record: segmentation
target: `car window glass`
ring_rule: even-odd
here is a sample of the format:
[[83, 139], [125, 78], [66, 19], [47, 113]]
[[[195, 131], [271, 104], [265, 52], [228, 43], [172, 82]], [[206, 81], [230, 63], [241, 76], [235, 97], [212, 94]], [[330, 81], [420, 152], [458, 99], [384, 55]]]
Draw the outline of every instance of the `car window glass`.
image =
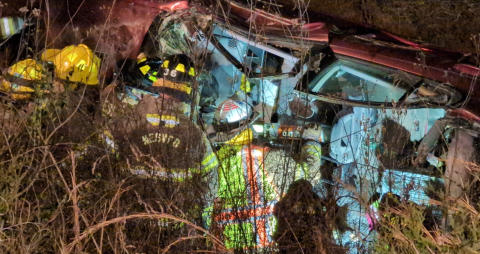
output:
[[[238, 36], [233, 36], [229, 31], [218, 26], [214, 26], [214, 36], [218, 41], [237, 61], [241, 63], [254, 73], [261, 73], [267, 75], [274, 75], [283, 73], [282, 67], [284, 66], [285, 59], [266, 50], [265, 47], [257, 47], [254, 41], [247, 44], [248, 39]], [[289, 64], [288, 66], [293, 66], [293, 64]]]
[[227, 31], [215, 25], [214, 35], [219, 42], [228, 52], [231, 55], [238, 61], [248, 67], [252, 71], [256, 73], [260, 73], [264, 56], [264, 51], [250, 45], [242, 41], [235, 38]]
[[385, 69], [381, 69], [369, 64], [363, 64], [347, 60], [338, 60], [317, 76], [309, 86], [310, 93], [311, 92], [332, 96], [349, 100], [369, 102], [387, 102], [398, 101], [406, 91], [402, 88], [394, 84], [393, 76], [393, 72]]

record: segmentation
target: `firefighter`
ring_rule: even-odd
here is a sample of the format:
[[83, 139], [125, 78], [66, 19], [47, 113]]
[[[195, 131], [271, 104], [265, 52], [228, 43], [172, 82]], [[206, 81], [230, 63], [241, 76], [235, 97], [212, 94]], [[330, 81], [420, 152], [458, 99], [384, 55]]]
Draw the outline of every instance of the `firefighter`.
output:
[[[66, 47], [60, 50], [56, 49], [48, 49], [43, 52], [40, 60], [29, 58], [19, 61], [9, 67], [0, 79], [0, 93], [3, 97], [0, 111], [2, 116], [0, 126], [5, 131], [7, 139], [21, 133], [23, 125], [16, 122], [21, 119], [20, 123], [27, 121], [32, 112], [45, 113], [45, 107], [49, 104], [51, 96], [43, 95], [62, 94], [67, 90], [74, 91], [64, 98], [66, 103], [62, 104], [61, 111], [76, 109], [80, 101], [74, 99], [82, 97], [82, 109], [86, 101], [90, 99], [96, 103], [95, 96], [80, 96], [78, 92], [73, 90], [81, 83], [95, 87], [98, 83], [98, 71], [100, 64], [100, 60], [86, 45], [80, 44]], [[90, 123], [93, 118], [94, 110], [90, 110], [90, 115], [83, 115], [87, 110], [78, 110], [78, 114], [56, 131], [59, 135], [64, 129], [66, 133], [75, 133], [79, 141], [83, 141], [85, 136], [92, 134], [86, 132], [85, 124], [79, 131], [75, 131], [69, 127], [81, 126], [74, 122]], [[57, 126], [46, 126], [43, 123], [42, 128], [54, 130]], [[59, 108], [55, 108], [56, 112], [60, 114]], [[69, 116], [70, 112], [62, 112]], [[76, 141], [69, 138], [70, 143]], [[89, 119], [81, 117], [85, 116]]]
[[[179, 113], [194, 119], [191, 113], [192, 105], [196, 105], [196, 96], [200, 94], [195, 93], [194, 85], [196, 80], [197, 75], [193, 63], [189, 57], [183, 54], [172, 55], [162, 59], [147, 57], [144, 53], [140, 53], [137, 58], [136, 62], [133, 66], [133, 70], [127, 68], [127, 72], [124, 76], [127, 82], [123, 90], [119, 96], [122, 101], [141, 110], [148, 110], [171, 112]], [[217, 162], [212, 153], [209, 144], [208, 147], [210, 159], [206, 164], [210, 163], [209, 169], [214, 168]], [[151, 97], [150, 103], [144, 100], [142, 105], [136, 106], [142, 101], [144, 97]], [[158, 121], [151, 118], [151, 114], [144, 115], [151, 121]], [[199, 140], [207, 140], [202, 138]]]
[[[0, 17], [0, 63], [2, 67], [7, 66], [13, 62], [23, 58], [29, 52], [28, 47], [34, 45], [35, 27], [33, 24], [37, 23], [32, 15], [27, 15], [22, 18], [17, 16], [6, 16]], [[2, 14], [5, 15], [5, 9], [3, 9]]]
[[119, 152], [120, 156], [128, 160], [132, 173], [139, 175], [166, 177], [181, 181], [195, 174], [207, 173], [213, 170], [217, 163], [209, 144], [205, 140], [204, 134], [182, 111], [175, 108], [175, 102], [171, 102], [169, 97], [157, 96], [144, 94], [139, 102], [133, 107], [124, 107], [116, 112], [121, 114], [111, 121], [110, 133], [112, 134], [115, 150]]
[[[160, 112], [170, 112], [173, 114], [182, 114], [187, 117], [191, 118], [190, 111], [191, 105], [194, 101], [195, 91], [194, 87], [195, 79], [197, 75], [192, 61], [188, 56], [181, 54], [168, 56], [164, 59], [152, 58], [148, 58], [144, 53], [140, 53], [134, 66], [134, 69], [127, 69], [128, 73], [124, 75], [126, 81], [122, 91], [117, 90], [117, 96], [122, 102], [135, 108], [135, 111], [146, 113], [142, 116], [153, 125], [157, 125], [159, 120], [155, 117]], [[104, 89], [107, 91], [112, 89]]]
[[[124, 146], [120, 145], [119, 151], [129, 157], [140, 151], [146, 154], [150, 154], [159, 164], [151, 169], [157, 173], [166, 169], [177, 169], [181, 171], [196, 167], [199, 155], [203, 160], [199, 168], [203, 170], [210, 171], [215, 168], [217, 162], [208, 142], [198, 142], [205, 141], [204, 135], [198, 127], [188, 119], [190, 113], [189, 108], [192, 101], [193, 89], [192, 85], [196, 76], [195, 71], [190, 59], [185, 55], [172, 55], [163, 60], [157, 59], [148, 59], [142, 52], [138, 57], [134, 73], [126, 76], [126, 83], [122, 91], [113, 85], [104, 90], [104, 96], [116, 88], [117, 96], [111, 96], [104, 107], [104, 111], [113, 121], [113, 130], [111, 127], [111, 135], [115, 136], [115, 133], [120, 133], [117, 137], [118, 145], [122, 142], [129, 143], [140, 150], [130, 151], [123, 151]], [[179, 150], [177, 158], [171, 158], [171, 152]], [[186, 161], [180, 156], [192, 156], [191, 160]], [[151, 154], [155, 148], [165, 152]], [[171, 162], [178, 158], [179, 162], [171, 164]], [[112, 103], [111, 99], [117, 102]]]
[[48, 79], [48, 73], [47, 63], [53, 64], [55, 77], [61, 80], [73, 83], [80, 83], [93, 86], [98, 85], [98, 72], [100, 65], [100, 60], [86, 45], [80, 44], [78, 45], [71, 45], [66, 47], [61, 50], [57, 49], [48, 49], [43, 52], [41, 56], [41, 61], [30, 58], [18, 62], [9, 67], [1, 82], [0, 91], [15, 100], [23, 100], [31, 98], [35, 92], [49, 93], [52, 91], [62, 90], [65, 88], [53, 87], [47, 87], [50, 85], [60, 85], [60, 83], [55, 83], [53, 79]]
[[98, 78], [101, 60], [92, 51], [89, 47], [83, 44], [76, 45], [70, 45], [60, 50], [58, 49], [48, 49], [43, 52], [41, 58], [43, 61], [53, 63], [56, 77], [62, 80], [94, 86], [99, 84], [99, 80]]
[[39, 87], [42, 83], [46, 81], [46, 72], [44, 66], [38, 62], [33, 59], [26, 59], [18, 62], [9, 67], [1, 82], [0, 91], [10, 97], [14, 100], [21, 100], [30, 98], [35, 91], [36, 86]]
[[[120, 174], [127, 176], [135, 186], [134, 190], [149, 208], [173, 214], [198, 224], [202, 223], [202, 209], [212, 202], [210, 191], [215, 189], [215, 170], [218, 162], [205, 135], [197, 125], [189, 119], [189, 108], [193, 89], [191, 85], [194, 81], [195, 71], [185, 56], [171, 56], [165, 59], [147, 59], [142, 53], [138, 59], [134, 73], [128, 77], [123, 88], [112, 85], [106, 88], [103, 95], [105, 98], [104, 113], [107, 117], [107, 130], [105, 137], [109, 149], [113, 148], [119, 162]], [[142, 242], [136, 251], [155, 252], [167, 246], [157, 246], [153, 249], [145, 245], [154, 237], [160, 235], [164, 238], [164, 243], [168, 243], [188, 234], [188, 227], [168, 221], [159, 221], [154, 226], [146, 222], [132, 222], [127, 224], [128, 240]], [[130, 212], [144, 212], [145, 206], [132, 204]], [[177, 251], [188, 251], [188, 241], [175, 247]], [[148, 237], [143, 238], [145, 229], [151, 231]]]
[[24, 27], [25, 23], [23, 19], [19, 17], [3, 17], [1, 18], [0, 19], [0, 39], [4, 39], [8, 38], [13, 35], [19, 33]]
[[194, 105], [196, 101], [196, 95], [194, 87], [196, 74], [193, 63], [189, 57], [183, 54], [170, 56], [164, 59], [152, 58], [147, 58], [144, 53], [140, 53], [137, 58], [137, 62], [131, 68], [126, 68], [127, 72], [124, 76], [128, 84], [125, 87], [125, 94], [124, 101], [133, 105], [137, 104], [143, 95], [148, 94], [158, 97], [159, 94], [168, 99], [169, 103], [174, 103], [174, 107], [179, 109], [187, 115], [190, 115], [192, 102]]
[[142, 84], [136, 84], [145, 88], [153, 89], [158, 93], [167, 93], [184, 102], [190, 102], [192, 98], [193, 90], [192, 84], [196, 75], [194, 67], [192, 62], [188, 56], [182, 54], [169, 56], [165, 60], [153, 59], [148, 59], [141, 53], [137, 61], [137, 67], [140, 71], [141, 79], [136, 79]]
[[[223, 145], [217, 154], [221, 165], [218, 170], [218, 187], [216, 203], [213, 209], [211, 227], [213, 232], [217, 233], [218, 237], [223, 239], [227, 248], [238, 250], [246, 248], [267, 251], [274, 247], [272, 238], [276, 225], [273, 210], [275, 203], [284, 195], [289, 184], [295, 180], [301, 178], [309, 179], [309, 176], [303, 173], [309, 171], [303, 169], [301, 164], [294, 161], [285, 151], [252, 144], [253, 138], [253, 132], [249, 124], [255, 119], [253, 109], [248, 102], [229, 99], [221, 103], [216, 113], [216, 119], [213, 129], [225, 132], [224, 139], [217, 137], [217, 141]], [[307, 146], [304, 150], [312, 153], [316, 151]], [[316, 156], [321, 157], [317, 152]]]

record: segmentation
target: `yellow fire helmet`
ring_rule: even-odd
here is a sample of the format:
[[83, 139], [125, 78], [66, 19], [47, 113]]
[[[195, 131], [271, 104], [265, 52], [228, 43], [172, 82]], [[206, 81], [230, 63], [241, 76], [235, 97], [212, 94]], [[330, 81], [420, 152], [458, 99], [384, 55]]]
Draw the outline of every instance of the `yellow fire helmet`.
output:
[[89, 47], [83, 44], [71, 45], [66, 47], [61, 50], [57, 49], [48, 49], [43, 52], [41, 57], [43, 61], [45, 61], [53, 63], [55, 67], [55, 73], [58, 78], [73, 82], [77, 82], [89, 85], [99, 85], [98, 74], [101, 61], [92, 51]]
[[45, 78], [45, 71], [42, 65], [33, 59], [26, 59], [16, 63], [8, 68], [6, 78], [1, 80], [0, 91], [9, 94], [12, 99], [17, 100], [27, 99], [31, 97], [31, 94], [35, 91], [34, 88], [35, 81], [39, 81]]

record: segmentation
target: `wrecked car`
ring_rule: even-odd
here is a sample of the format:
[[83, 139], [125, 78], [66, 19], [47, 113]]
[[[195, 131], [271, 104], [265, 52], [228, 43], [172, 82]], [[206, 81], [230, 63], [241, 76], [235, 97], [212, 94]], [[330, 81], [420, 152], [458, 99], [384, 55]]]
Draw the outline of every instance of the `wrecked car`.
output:
[[[224, 156], [239, 165], [234, 181], [245, 177], [235, 191], [243, 194], [246, 189], [248, 198], [242, 195], [240, 213], [226, 213], [231, 207], [221, 208], [226, 217], [219, 216], [217, 222], [237, 225], [227, 230], [226, 237], [236, 238], [234, 232], [249, 231], [247, 246], [267, 247], [271, 242], [273, 206], [284, 194], [275, 187], [275, 176], [268, 176], [267, 162], [262, 163], [266, 150], [280, 148], [287, 151], [297, 144], [312, 142], [321, 149], [320, 158], [334, 164], [339, 197], [338, 206], [349, 206], [348, 221], [351, 230], [336, 234], [337, 242], [351, 249], [371, 240], [372, 234], [367, 220], [368, 202], [375, 194], [393, 193], [420, 204], [427, 204], [429, 197], [422, 191], [427, 180], [455, 174], [456, 179], [446, 178], [445, 181], [461, 182], [467, 178], [463, 165], [455, 162], [452, 153], [461, 154], [460, 159], [473, 161], [480, 120], [477, 102], [480, 93], [475, 89], [480, 69], [463, 62], [461, 55], [422, 46], [387, 33], [367, 29], [357, 32], [329, 31], [332, 25], [318, 22], [306, 24], [298, 19], [286, 19], [255, 8], [251, 9], [232, 2], [224, 3], [226, 12], [214, 14], [210, 23], [201, 30], [190, 29], [183, 21], [184, 13], [180, 12], [161, 17], [168, 22], [160, 25], [160, 32], [174, 38], [186, 38], [190, 43], [175, 46], [166, 39], [158, 46], [166, 52], [180, 50], [185, 53], [203, 49], [208, 53], [207, 81], [201, 84], [200, 98], [193, 104], [195, 120], [203, 127], [212, 143], [221, 148], [235, 145], [234, 154]], [[320, 196], [328, 179], [314, 178], [314, 186]], [[452, 196], [459, 196], [462, 188], [453, 184], [450, 190]], [[241, 248], [246, 246], [237, 243], [230, 238], [231, 248]], [[219, 173], [221, 183], [223, 178], [227, 182], [232, 179]], [[259, 189], [263, 189], [274, 196], [266, 197]], [[290, 182], [298, 178], [295, 169]], [[228, 193], [225, 198], [236, 198]], [[183, 51], [176, 46], [186, 47]], [[256, 223], [260, 217], [263, 223]]]
[[[476, 76], [480, 70], [472, 65], [462, 63], [458, 55], [435, 49], [429, 49], [386, 33], [368, 33], [337, 36], [326, 31], [326, 23], [301, 24], [294, 20], [277, 19], [261, 10], [252, 9], [229, 3], [231, 12], [227, 20], [223, 14], [213, 22], [212, 35], [208, 41], [215, 62], [228, 64], [218, 64], [210, 71], [218, 81], [230, 80], [229, 92], [219, 92], [219, 96], [230, 97], [239, 90], [259, 116], [252, 118], [250, 125], [258, 142], [270, 146], [282, 139], [312, 139], [322, 144], [326, 151], [322, 151], [322, 158], [337, 163], [341, 185], [350, 185], [357, 191], [356, 200], [345, 201], [338, 205], [349, 205], [352, 211], [349, 217], [354, 232], [339, 237], [340, 243], [366, 240], [369, 230], [365, 227], [364, 215], [368, 207], [360, 206], [375, 193], [393, 192], [420, 204], [427, 204], [429, 199], [423, 191], [426, 181], [444, 176], [456, 175], [456, 180], [446, 177], [446, 181], [459, 182], [467, 177], [462, 165], [454, 162], [452, 154], [462, 154], [460, 158], [465, 161], [472, 161], [475, 149], [473, 144], [478, 135], [479, 119], [476, 104], [478, 93], [474, 88], [477, 83]], [[304, 31], [303, 36], [295, 36], [294, 32], [283, 36], [283, 40], [278, 40], [278, 31], [285, 27], [292, 26]], [[319, 130], [314, 137], [302, 136], [310, 125]], [[460, 187], [454, 183], [449, 190], [452, 196], [459, 197]], [[245, 76], [250, 88], [245, 89]], [[298, 41], [293, 47], [291, 41]]]

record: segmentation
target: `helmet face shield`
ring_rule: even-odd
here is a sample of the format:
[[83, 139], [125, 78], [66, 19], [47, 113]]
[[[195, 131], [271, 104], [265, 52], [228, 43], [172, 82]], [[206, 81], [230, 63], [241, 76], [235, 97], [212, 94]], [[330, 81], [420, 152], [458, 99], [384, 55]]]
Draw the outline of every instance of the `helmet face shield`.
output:
[[219, 117], [220, 122], [227, 123], [234, 123], [247, 120], [251, 114], [252, 112], [251, 107], [247, 104], [244, 102], [231, 100], [229, 99], [222, 103], [219, 108], [220, 112], [219, 113], [220, 119]]
[[235, 129], [246, 123], [250, 120], [253, 115], [253, 108], [248, 104], [246, 102], [233, 100], [232, 99], [228, 99], [222, 103], [221, 103], [217, 110], [215, 118], [216, 118], [216, 125], [215, 129], [222, 131], [227, 131]]

